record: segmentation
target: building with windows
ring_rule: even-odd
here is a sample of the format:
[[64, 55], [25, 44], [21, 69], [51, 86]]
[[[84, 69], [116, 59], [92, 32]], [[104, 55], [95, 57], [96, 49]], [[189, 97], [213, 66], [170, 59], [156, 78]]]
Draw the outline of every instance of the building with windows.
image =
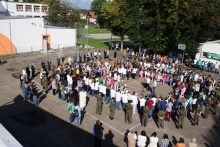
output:
[[7, 1], [3, 0], [1, 1], [0, 2], [0, 12], [4, 12], [4, 15], [9, 16], [15, 16], [32, 17], [42, 17], [46, 16], [47, 10], [48, 12], [49, 6], [47, 4], [33, 3], [23, 3], [22, 0], [18, 1], [20, 2], [16, 2], [13, 0], [11, 0]]

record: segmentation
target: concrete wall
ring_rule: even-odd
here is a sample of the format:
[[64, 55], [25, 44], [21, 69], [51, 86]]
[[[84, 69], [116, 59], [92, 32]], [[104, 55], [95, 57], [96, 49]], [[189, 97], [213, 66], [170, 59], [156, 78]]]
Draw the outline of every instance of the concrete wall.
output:
[[[74, 29], [54, 28], [55, 27], [44, 28], [44, 25], [43, 18], [28, 18], [26, 19], [10, 19], [0, 20], [0, 33], [7, 37], [13, 44], [16, 48], [17, 53], [22, 53], [27, 52], [38, 51], [42, 49], [43, 49], [43, 35], [47, 35], [51, 37], [49, 39], [50, 41], [50, 47], [54, 49], [57, 49], [59, 45], [60, 49], [62, 47], [76, 46], [76, 37], [77, 31]], [[5, 42], [1, 42], [2, 45]]]

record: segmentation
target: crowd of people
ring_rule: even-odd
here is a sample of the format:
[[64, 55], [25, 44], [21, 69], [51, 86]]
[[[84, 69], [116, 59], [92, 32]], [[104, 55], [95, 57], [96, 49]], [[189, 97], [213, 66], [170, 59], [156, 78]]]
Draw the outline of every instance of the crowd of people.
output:
[[[103, 104], [109, 106], [109, 119], [114, 120], [115, 110], [119, 111], [122, 110], [125, 114], [125, 123], [132, 124], [132, 115], [136, 115], [136, 109], [140, 118], [142, 127], [147, 127], [148, 120], [152, 118], [156, 118], [158, 128], [164, 128], [164, 121], [170, 121], [171, 117], [175, 124], [177, 129], [183, 128], [185, 117], [189, 118], [193, 125], [198, 125], [200, 116], [206, 119], [211, 110], [216, 115], [220, 100], [220, 81], [216, 81], [210, 75], [206, 75], [188, 67], [182, 66], [178, 59], [174, 60], [165, 56], [144, 54], [144, 52], [133, 55], [129, 52], [128, 59], [125, 52], [123, 59], [117, 59], [113, 60], [109, 59], [109, 52], [105, 50], [103, 59], [100, 51], [96, 52], [86, 52], [83, 57], [80, 53], [77, 57], [75, 53], [73, 57], [61, 58], [57, 58], [57, 65], [53, 66], [49, 58], [45, 64], [45, 60], [41, 62], [41, 69], [39, 74], [40, 80], [46, 96], [49, 90], [52, 89], [52, 94], [57, 96], [68, 103], [67, 107], [70, 115], [69, 122], [73, 123], [74, 119], [78, 127], [81, 123], [81, 116], [87, 105], [89, 98], [96, 98], [97, 102], [96, 111], [98, 115], [102, 115], [102, 110]], [[29, 99], [36, 105], [39, 103], [39, 93], [36, 86], [31, 81], [35, 76], [36, 67], [33, 63], [29, 68], [28, 64], [20, 73], [20, 82], [25, 102]], [[142, 93], [135, 91], [131, 91], [124, 81], [129, 80], [134, 80], [137, 78], [141, 78], [143, 82], [142, 84], [146, 91]], [[170, 86], [174, 89], [167, 96], [157, 96], [157, 84], [161, 83], [165, 86]], [[184, 139], [180, 139], [179, 144], [184, 143]], [[139, 141], [138, 136], [134, 137]], [[113, 55], [116, 58], [117, 53]], [[191, 117], [194, 112], [194, 118]], [[154, 138], [156, 134], [152, 134]], [[29, 76], [32, 72], [32, 77]], [[205, 107], [204, 112], [202, 107]], [[131, 132], [128, 138], [130, 138]]]
[[[128, 147], [136, 147], [136, 144], [139, 147], [143, 147], [147, 146], [148, 147], [158, 147], [159, 144], [159, 147], [165, 147], [172, 146], [172, 144], [170, 140], [169, 139], [168, 135], [166, 134], [163, 135], [163, 138], [159, 139], [156, 132], [153, 132], [149, 137], [147, 136], [145, 131], [144, 130], [139, 134], [136, 133], [138, 132], [132, 132], [134, 131], [129, 132], [127, 136], [127, 143]], [[197, 147], [196, 138], [192, 138], [191, 142], [190, 142], [186, 145], [183, 138], [180, 138], [178, 142], [177, 140], [174, 141], [175, 147]]]

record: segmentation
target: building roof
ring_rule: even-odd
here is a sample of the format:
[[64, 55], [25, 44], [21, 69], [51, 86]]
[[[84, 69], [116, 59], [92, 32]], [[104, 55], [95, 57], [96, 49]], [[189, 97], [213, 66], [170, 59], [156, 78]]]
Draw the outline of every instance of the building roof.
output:
[[219, 43], [220, 45], [220, 40], [217, 40], [213, 41], [208, 41], [204, 43], [206, 44], [214, 44]]
[[96, 16], [95, 12], [91, 12], [93, 11], [90, 12], [79, 12], [80, 16], [85, 16], [89, 13], [90, 17], [94, 19], [97, 19], [97, 14]]
[[91, 18], [96, 19], [97, 19], [97, 14], [96, 16], [95, 12], [89, 12], [91, 16]]

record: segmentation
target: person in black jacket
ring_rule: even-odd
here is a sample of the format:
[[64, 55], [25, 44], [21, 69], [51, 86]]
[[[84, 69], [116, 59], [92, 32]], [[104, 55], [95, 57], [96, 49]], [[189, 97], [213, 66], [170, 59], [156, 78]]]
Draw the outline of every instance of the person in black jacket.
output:
[[26, 71], [27, 75], [27, 79], [29, 82], [30, 76], [30, 70], [27, 64]]
[[94, 128], [94, 134], [95, 138], [94, 147], [101, 147], [101, 141], [103, 136], [103, 132], [104, 128], [102, 127], [102, 123], [98, 120], [97, 120], [95, 125], [94, 126], [93, 130]]
[[32, 76], [32, 80], [34, 78], [35, 74], [35, 66], [33, 62], [31, 66]]

